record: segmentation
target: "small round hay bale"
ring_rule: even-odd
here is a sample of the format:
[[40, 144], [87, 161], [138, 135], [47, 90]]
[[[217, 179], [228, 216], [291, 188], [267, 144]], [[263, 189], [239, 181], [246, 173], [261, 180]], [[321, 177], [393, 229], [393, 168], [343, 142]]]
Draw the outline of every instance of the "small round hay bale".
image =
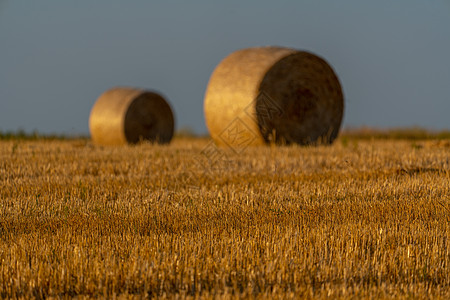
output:
[[234, 148], [273, 142], [283, 144], [295, 143], [300, 144], [330, 143], [337, 137], [343, 115], [344, 102], [341, 86], [335, 73], [325, 60], [311, 53], [288, 48], [274, 47], [261, 47], [244, 49], [233, 52], [220, 62], [210, 77], [204, 100], [204, 110], [207, 126], [211, 136], [217, 144]]
[[154, 92], [132, 88], [122, 87], [116, 87], [105, 92], [98, 98], [91, 111], [89, 121], [90, 133], [95, 144], [110, 145], [133, 144], [144, 140], [161, 143], [169, 143], [173, 137], [174, 129], [174, 119], [172, 111], [167, 101], [160, 95]]

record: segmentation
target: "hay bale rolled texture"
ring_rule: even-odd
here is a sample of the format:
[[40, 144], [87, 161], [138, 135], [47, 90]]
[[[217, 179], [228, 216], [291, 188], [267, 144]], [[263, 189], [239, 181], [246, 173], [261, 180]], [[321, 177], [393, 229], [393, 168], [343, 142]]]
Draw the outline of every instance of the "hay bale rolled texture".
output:
[[314, 144], [320, 142], [331, 143], [338, 134], [343, 115], [344, 102], [342, 90], [338, 79], [334, 72], [325, 60], [311, 53], [288, 48], [274, 47], [261, 47], [238, 50], [232, 53], [220, 62], [211, 75], [205, 95], [204, 104], [204, 110], [207, 126], [212, 137], [218, 145], [233, 147], [241, 147], [253, 145], [259, 145], [271, 142], [280, 143]]
[[110, 145], [133, 144], [143, 140], [161, 143], [169, 143], [173, 136], [174, 128], [174, 119], [172, 111], [166, 100], [160, 95], [154, 92], [131, 88], [123, 87], [116, 87], [105, 92], [98, 98], [91, 111], [89, 121], [90, 133], [95, 144]]

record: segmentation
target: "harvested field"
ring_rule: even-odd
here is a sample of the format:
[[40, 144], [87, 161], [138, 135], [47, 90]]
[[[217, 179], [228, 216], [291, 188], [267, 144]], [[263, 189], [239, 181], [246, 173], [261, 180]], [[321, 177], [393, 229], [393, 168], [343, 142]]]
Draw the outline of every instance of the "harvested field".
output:
[[450, 298], [450, 149], [448, 143], [416, 140], [341, 138], [330, 146], [307, 147], [293, 146], [248, 148], [238, 154], [215, 147], [207, 138], [175, 138], [170, 145], [139, 144], [134, 146], [109, 147], [95, 146], [85, 139], [71, 140], [20, 140], [10, 139], [0, 141], [0, 298], [90, 297], [153, 298], [195, 296], [202, 298], [254, 297], [259, 298], [346, 298], [351, 297]]

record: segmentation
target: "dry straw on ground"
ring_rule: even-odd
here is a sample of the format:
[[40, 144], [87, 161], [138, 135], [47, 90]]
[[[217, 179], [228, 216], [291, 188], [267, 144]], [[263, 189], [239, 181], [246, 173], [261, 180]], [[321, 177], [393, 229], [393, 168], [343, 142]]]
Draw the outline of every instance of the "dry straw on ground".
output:
[[223, 60], [216, 68], [211, 76], [205, 96], [204, 107], [207, 126], [212, 137], [217, 144], [230, 146], [249, 145], [258, 145], [270, 142], [308, 144], [320, 142], [326, 142], [331, 143], [337, 136], [343, 116], [343, 94], [338, 78], [328, 63], [321, 58], [313, 54], [293, 49], [276, 47], [262, 47], [243, 49], [232, 53]]
[[166, 100], [160, 95], [154, 92], [124, 87], [117, 87], [107, 91], [100, 96], [93, 107], [90, 115], [89, 124], [92, 139], [96, 144], [111, 145], [117, 145], [129, 143], [134, 144], [140, 141], [145, 140], [162, 143], [167, 143], [171, 141], [174, 130], [174, 119], [172, 111]]
[[87, 140], [0, 140], [0, 299], [114, 299], [269, 299], [450, 299], [450, 163], [448, 147], [419, 148], [419, 141], [350, 138], [347, 142], [340, 137], [338, 141], [328, 147], [251, 147], [239, 155], [230, 154], [226, 160], [217, 160], [206, 167], [197, 163], [200, 153], [210, 142], [206, 139], [177, 138], [168, 146], [141, 144], [134, 147], [91, 147]]

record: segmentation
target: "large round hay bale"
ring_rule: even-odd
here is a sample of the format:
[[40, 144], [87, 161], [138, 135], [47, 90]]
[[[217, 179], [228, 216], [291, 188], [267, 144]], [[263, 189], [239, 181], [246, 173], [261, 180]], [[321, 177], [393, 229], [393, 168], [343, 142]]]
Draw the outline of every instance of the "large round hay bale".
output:
[[288, 48], [274, 47], [261, 47], [244, 49], [233, 52], [220, 62], [211, 75], [205, 95], [204, 108], [206, 123], [211, 136], [217, 144], [235, 148], [272, 142], [286, 144], [294, 143], [301, 144], [330, 143], [337, 137], [343, 115], [344, 102], [341, 86], [337, 77], [330, 65], [323, 59], [311, 53]]
[[122, 87], [116, 87], [105, 92], [98, 98], [91, 111], [89, 121], [90, 132], [92, 139], [96, 144], [109, 145], [134, 144], [140, 141], [148, 141], [162, 143], [168, 143], [172, 139], [174, 130], [174, 118], [171, 108], [166, 100], [160, 95], [154, 92], [132, 88]]

